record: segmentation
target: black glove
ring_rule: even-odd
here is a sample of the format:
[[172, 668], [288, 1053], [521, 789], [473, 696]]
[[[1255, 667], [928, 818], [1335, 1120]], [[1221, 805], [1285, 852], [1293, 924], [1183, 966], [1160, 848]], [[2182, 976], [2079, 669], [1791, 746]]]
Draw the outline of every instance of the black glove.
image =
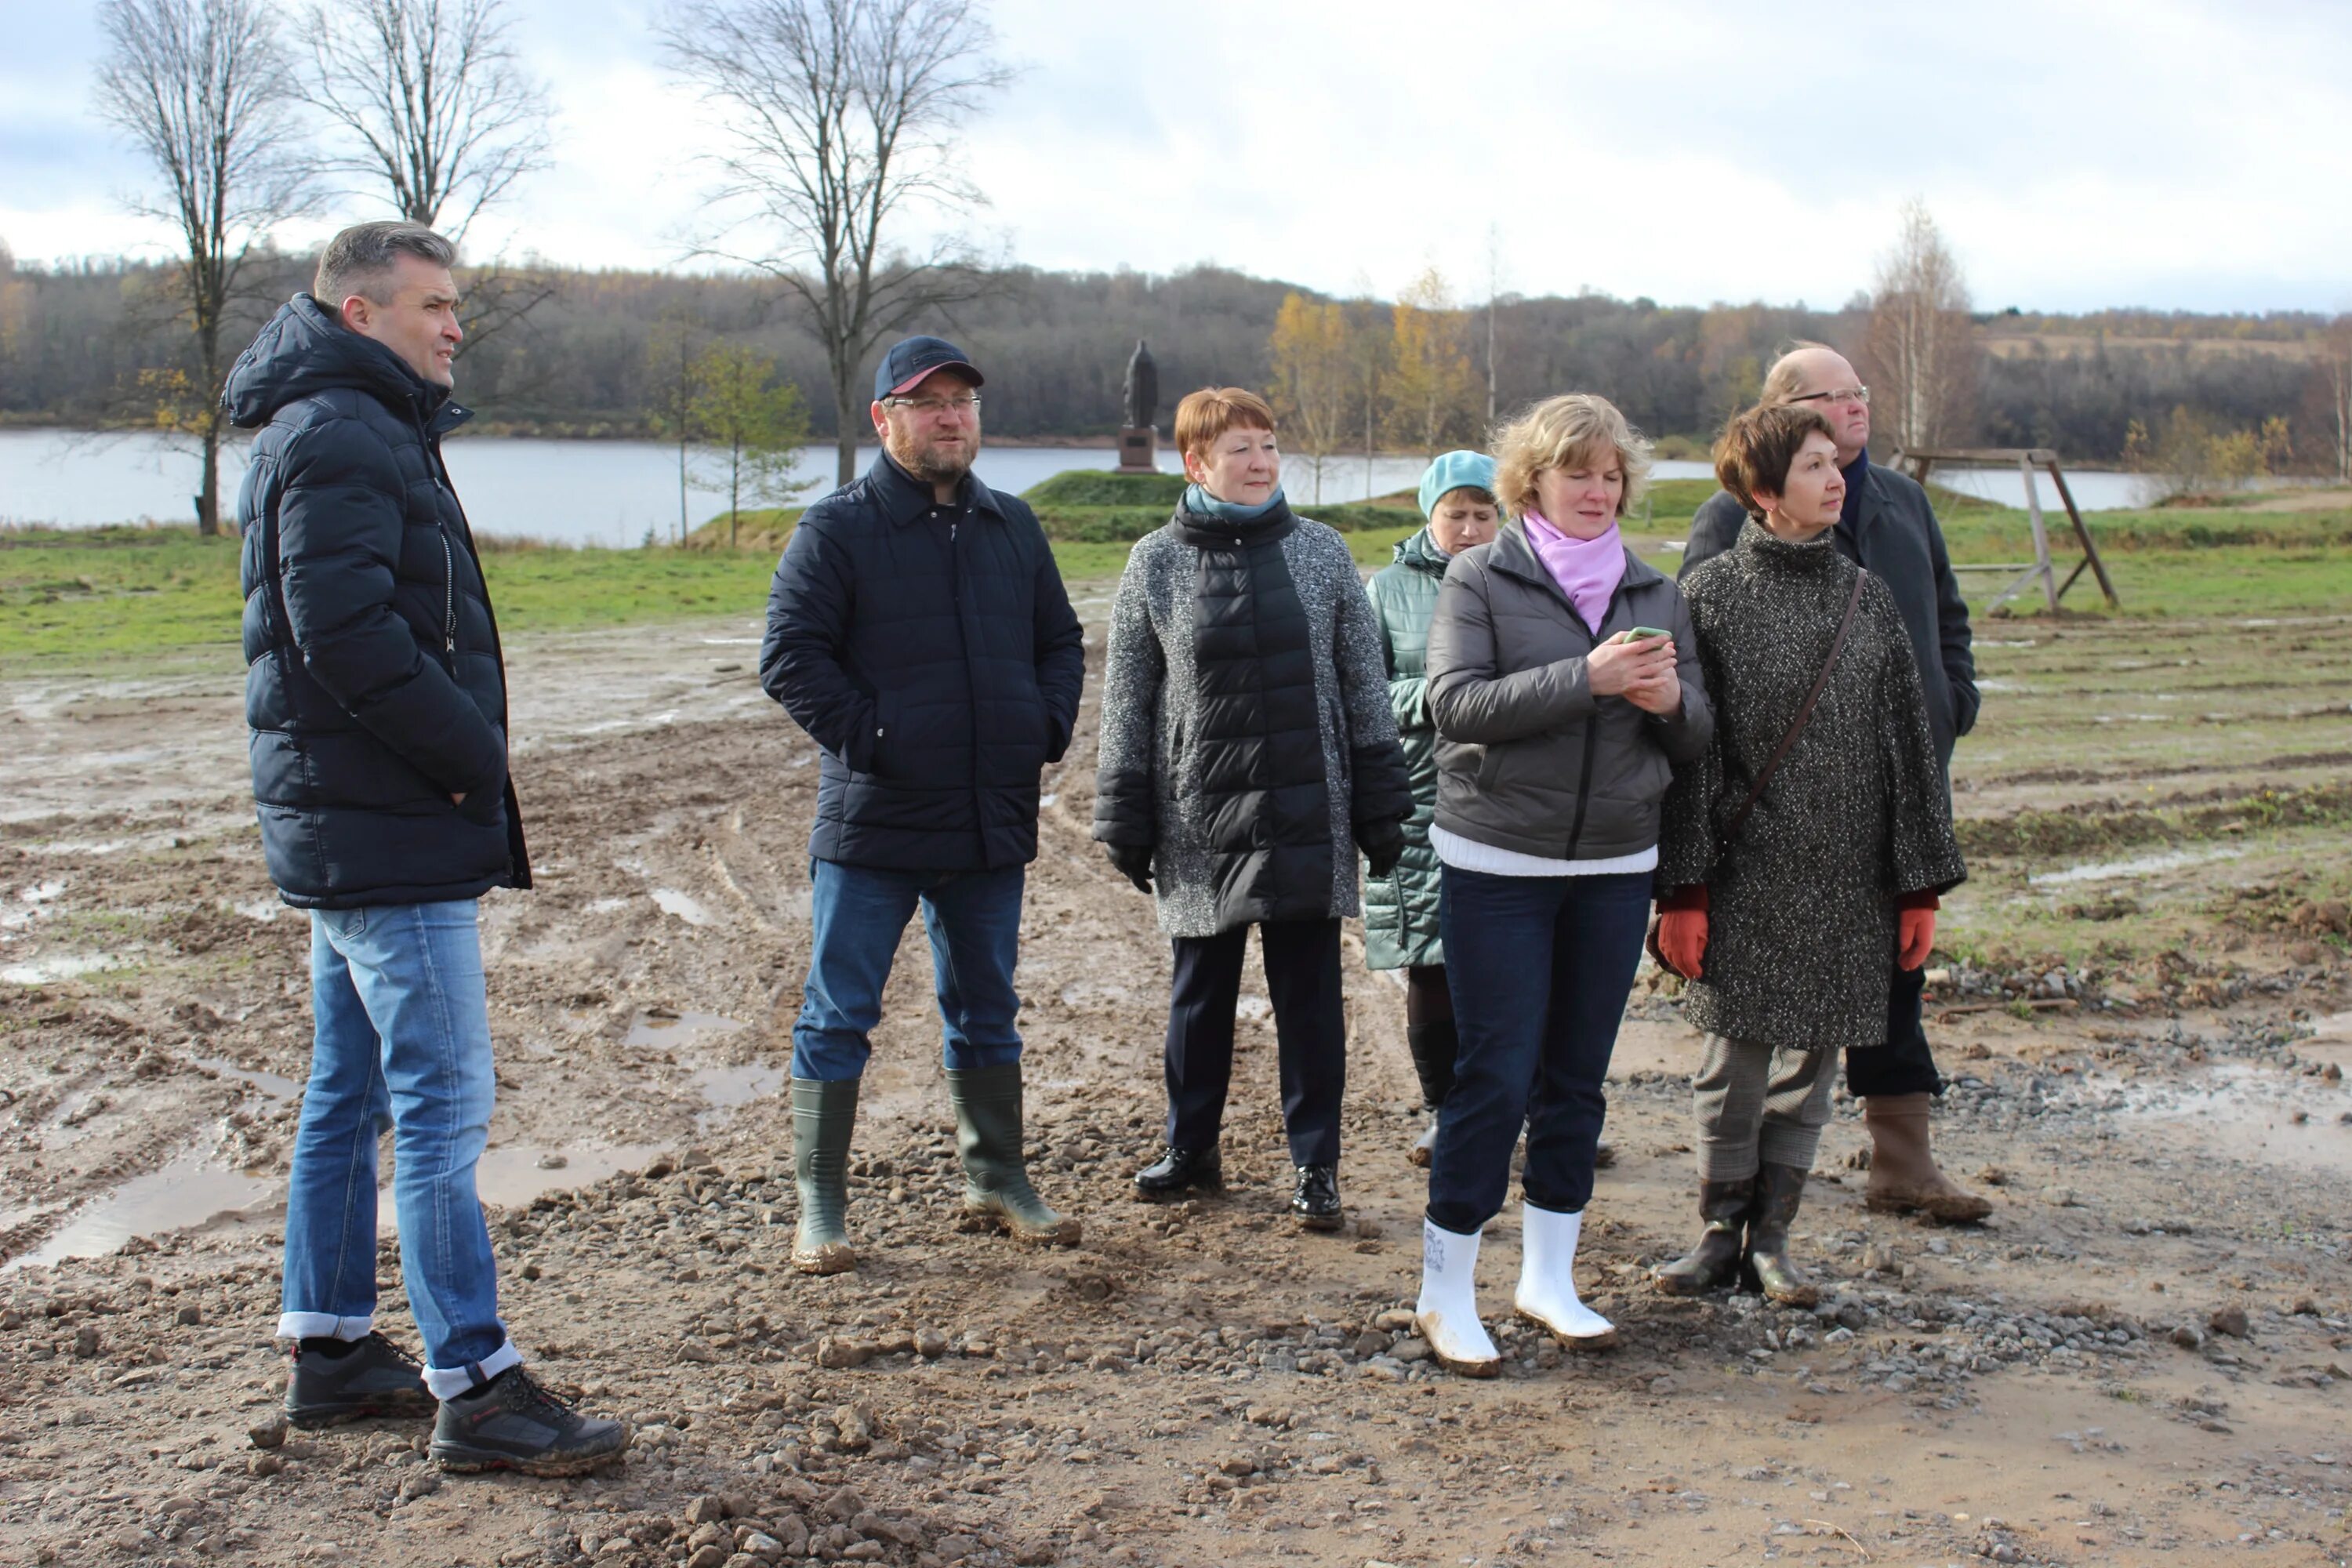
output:
[[1149, 894], [1152, 892], [1151, 868], [1152, 850], [1147, 846], [1113, 843], [1107, 847], [1108, 857], [1116, 868], [1140, 891]]
[[1406, 847], [1406, 839], [1402, 826], [1394, 820], [1356, 824], [1353, 834], [1368, 862], [1370, 874], [1375, 878], [1385, 878], [1394, 869]]

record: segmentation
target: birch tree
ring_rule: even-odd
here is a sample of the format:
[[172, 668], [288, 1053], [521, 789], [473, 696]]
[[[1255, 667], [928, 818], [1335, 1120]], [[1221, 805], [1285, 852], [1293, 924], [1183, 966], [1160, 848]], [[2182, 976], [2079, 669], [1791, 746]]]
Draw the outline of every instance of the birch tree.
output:
[[1344, 308], [1336, 301], [1316, 301], [1294, 290], [1284, 297], [1267, 345], [1272, 373], [1269, 400], [1290, 444], [1308, 458], [1315, 473], [1315, 501], [1319, 502], [1323, 463], [1339, 448], [1348, 425], [1354, 378], [1349, 327]]
[[1961, 269], [1925, 205], [1915, 200], [1905, 206], [1897, 242], [1879, 262], [1864, 349], [1874, 368], [1874, 412], [1880, 426], [1903, 450], [1932, 446], [1960, 435], [1969, 412], [1976, 375], [1976, 352], [1969, 315], [1969, 296]]

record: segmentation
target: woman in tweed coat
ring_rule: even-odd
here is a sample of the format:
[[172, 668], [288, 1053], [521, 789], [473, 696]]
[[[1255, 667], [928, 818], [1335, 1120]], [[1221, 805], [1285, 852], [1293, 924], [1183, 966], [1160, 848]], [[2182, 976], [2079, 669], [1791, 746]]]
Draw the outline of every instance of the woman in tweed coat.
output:
[[1276, 1028], [1285, 1123], [1297, 1179], [1290, 1208], [1307, 1229], [1338, 1229], [1343, 1215], [1336, 1178], [1346, 1054], [1339, 965], [1340, 919], [1358, 913], [1355, 849], [1361, 847], [1377, 876], [1395, 865], [1412, 803], [1371, 610], [1346, 543], [1333, 529], [1292, 515], [1281, 493], [1272, 411], [1254, 393], [1227, 387], [1193, 393], [1178, 406], [1173, 432], [1192, 481], [1171, 522], [1135, 545], [1114, 602], [1105, 678], [1094, 833], [1120, 871], [1154, 897], [1175, 958], [1164, 1059], [1169, 1104], [1165, 1151], [1134, 1178], [1143, 1195], [1160, 1198], [1222, 1181], [1218, 1138], [1231, 1071], [1235, 1009], [1248, 928], [1257, 925]]
[[[1696, 763], [1679, 769], [1667, 800], [1659, 869], [1662, 952], [1690, 981], [1685, 1016], [1707, 1037], [1695, 1087], [1703, 1236], [1690, 1255], [1654, 1271], [1663, 1291], [1689, 1295], [1734, 1282], [1747, 1267], [1770, 1300], [1809, 1305], [1818, 1291], [1787, 1254], [1787, 1239], [1827, 1115], [1837, 1051], [1883, 1043], [1891, 967], [1920, 967], [1932, 949], [1937, 895], [1965, 879], [1911, 645], [1891, 592], [1861, 571], [1830, 542], [1845, 490], [1828, 423], [1810, 408], [1787, 405], [1752, 409], [1734, 418], [1716, 449], [1718, 478], [1751, 514], [1732, 550], [1694, 569], [1683, 582], [1717, 718], [1713, 742]], [[1743, 823], [1732, 824], [1812, 689], [1852, 603], [1852, 626], [1811, 716]]]
[[1454, 1081], [1458, 1038], [1440, 932], [1440, 861], [1429, 840], [1438, 786], [1438, 737], [1428, 705], [1425, 658], [1430, 623], [1447, 567], [1455, 554], [1492, 540], [1500, 522], [1493, 458], [1485, 453], [1458, 449], [1434, 458], [1421, 481], [1417, 497], [1429, 524], [1396, 545], [1393, 562], [1367, 584], [1379, 627], [1391, 697], [1416, 802], [1404, 828], [1406, 849], [1389, 874], [1366, 877], [1363, 915], [1367, 966], [1374, 971], [1404, 969], [1407, 1043], [1431, 1119], [1408, 1156], [1415, 1165], [1427, 1166], [1437, 1131], [1436, 1114]]

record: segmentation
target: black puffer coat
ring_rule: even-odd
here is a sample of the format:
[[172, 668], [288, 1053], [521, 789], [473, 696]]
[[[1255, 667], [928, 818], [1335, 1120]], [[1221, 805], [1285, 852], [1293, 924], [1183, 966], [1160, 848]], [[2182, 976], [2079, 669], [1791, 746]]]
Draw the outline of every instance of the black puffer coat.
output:
[[938, 872], [1024, 865], [1036, 856], [1041, 769], [1061, 757], [1071, 737], [1084, 675], [1083, 634], [1040, 526], [1026, 505], [967, 476], [955, 503], [937, 505], [930, 491], [882, 455], [865, 476], [812, 505], [797, 525], [773, 576], [761, 662], [762, 686], [823, 748], [819, 795], [809, 852], [819, 859], [887, 869]]
[[243, 529], [243, 637], [253, 780], [268, 867], [286, 903], [329, 909], [473, 899], [493, 886], [527, 887], [530, 880], [518, 805], [507, 774], [506, 693], [500, 647], [470, 531], [440, 456], [440, 437], [469, 416], [384, 347], [343, 327], [307, 295], [298, 295], [269, 321], [230, 373], [224, 403], [236, 426], [259, 426], [237, 507]]
[[1106, 844], [1151, 847], [1160, 925], [1170, 937], [1204, 937], [1258, 921], [1331, 919], [1358, 912], [1353, 833], [1365, 824], [1402, 822], [1413, 803], [1391, 710], [1372, 610], [1346, 543], [1333, 530], [1281, 508], [1240, 525], [1179, 509], [1171, 523], [1136, 544], [1121, 579], [1108, 636], [1094, 836]]

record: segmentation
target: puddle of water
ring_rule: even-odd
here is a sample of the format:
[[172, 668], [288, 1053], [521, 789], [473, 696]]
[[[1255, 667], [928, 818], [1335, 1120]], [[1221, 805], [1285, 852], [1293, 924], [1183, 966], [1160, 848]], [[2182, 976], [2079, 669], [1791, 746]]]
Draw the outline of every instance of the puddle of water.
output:
[[1272, 1007], [1270, 998], [1253, 994], [1244, 994], [1238, 997], [1235, 1007], [1236, 1018], [1256, 1022], [1271, 1016]]
[[268, 923], [278, 919], [288, 907], [276, 898], [262, 898], [232, 905], [232, 911], [262, 923]]
[[[524, 1205], [544, 1193], [591, 1185], [624, 1170], [641, 1167], [663, 1150], [659, 1145], [623, 1145], [564, 1148], [529, 1144], [509, 1144], [486, 1150], [478, 1163], [477, 1188], [482, 1201], [507, 1206]], [[396, 1226], [388, 1191], [380, 1203], [379, 1233], [392, 1234]]]
[[608, 913], [629, 908], [634, 900], [628, 897], [608, 896], [596, 899], [587, 906], [587, 912], [593, 914]]
[[2224, 847], [2207, 850], [2183, 850], [2119, 861], [2084, 864], [2057, 871], [2030, 875], [2029, 883], [2038, 886], [2053, 886], [2117, 878], [2139, 877], [2184, 867], [2240, 858], [2246, 852], [2238, 847]]
[[107, 954], [68, 954], [0, 968], [0, 982], [29, 986], [49, 984], [117, 967], [121, 961]]
[[748, 1027], [742, 1022], [718, 1015], [692, 1012], [676, 1014], [648, 1010], [636, 1016], [623, 1039], [623, 1046], [674, 1047], [707, 1037], [721, 1036]]
[[714, 918], [703, 904], [690, 895], [677, 889], [656, 888], [650, 890], [650, 896], [659, 908], [692, 926], [708, 927], [716, 923]]
[[[2110, 1092], [2120, 1100], [2115, 1114], [2127, 1121], [2165, 1124], [2173, 1134], [2208, 1151], [2235, 1158], [2352, 1175], [2352, 1126], [2338, 1122], [2338, 1114], [2352, 1110], [2352, 1092], [2245, 1063], [2221, 1063], [2183, 1080], [2128, 1080], [2095, 1074], [2085, 1088]], [[2299, 1124], [2293, 1119], [2300, 1111], [2307, 1119]]]
[[71, 1258], [94, 1258], [110, 1254], [134, 1236], [148, 1236], [184, 1228], [251, 1207], [278, 1190], [273, 1181], [207, 1164], [193, 1151], [144, 1175], [135, 1177], [91, 1205], [33, 1251], [0, 1265], [0, 1274]]
[[300, 1099], [304, 1092], [304, 1085], [279, 1075], [245, 1068], [227, 1059], [191, 1056], [188, 1059], [193, 1065], [211, 1070], [221, 1077], [243, 1082], [270, 1099], [282, 1101]]
[[698, 1131], [729, 1119], [741, 1107], [774, 1097], [785, 1085], [789, 1077], [788, 1068], [756, 1063], [735, 1066], [715, 1067], [698, 1069], [692, 1077], [707, 1105], [695, 1118]]
[[16, 896], [21, 902], [35, 904], [49, 901], [60, 896], [68, 885], [65, 879], [59, 879], [44, 881], [28, 886], [19, 890]]

